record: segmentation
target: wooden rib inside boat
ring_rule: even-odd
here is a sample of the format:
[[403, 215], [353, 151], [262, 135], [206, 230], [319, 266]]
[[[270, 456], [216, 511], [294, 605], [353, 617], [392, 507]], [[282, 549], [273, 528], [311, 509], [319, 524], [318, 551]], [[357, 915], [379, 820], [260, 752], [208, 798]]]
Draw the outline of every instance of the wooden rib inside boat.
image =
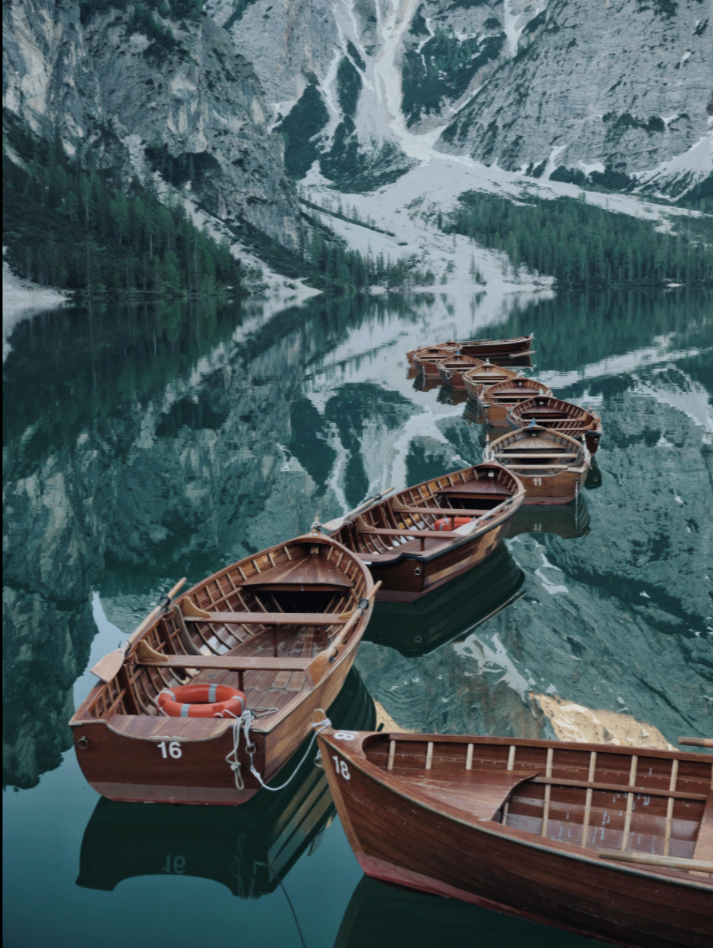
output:
[[497, 383], [481, 390], [478, 399], [487, 423], [493, 426], [507, 427], [507, 414], [513, 407], [538, 395], [550, 396], [552, 392], [543, 382], [520, 375], [513, 378]]
[[506, 531], [511, 518], [523, 502], [524, 490], [517, 477], [496, 464], [488, 463], [466, 468], [409, 488], [344, 518], [322, 525], [335, 539], [358, 555], [381, 585], [377, 598], [389, 601], [413, 601], [477, 565], [495, 548]]
[[[79, 762], [88, 781], [102, 795], [115, 800], [238, 805], [253, 796], [261, 786], [250, 765], [265, 783], [274, 777], [309, 733], [311, 712], [334, 701], [350, 668], [370, 614], [376, 587], [359, 556], [319, 533], [293, 539], [235, 563], [193, 587], [128, 641], [120, 667], [92, 690], [70, 721]], [[250, 723], [251, 756], [243, 738], [236, 751], [235, 717], [166, 717], [158, 711], [158, 693], [190, 684], [223, 685], [243, 693], [249, 710], [258, 716]], [[98, 663], [96, 675], [106, 666]]]
[[526, 489], [525, 504], [564, 504], [577, 499], [590, 466], [590, 457], [586, 448], [581, 442], [566, 435], [533, 425], [527, 428], [508, 433], [486, 446], [485, 457], [502, 465], [519, 477]]
[[341, 821], [363, 871], [374, 878], [516, 914], [625, 945], [649, 948], [705, 948], [713, 929], [713, 761], [709, 755], [618, 746], [507, 738], [393, 733], [342, 735], [325, 729], [318, 740]]
[[513, 379], [518, 377], [518, 371], [487, 362], [464, 373], [463, 381], [469, 398], [476, 402], [483, 390], [493, 385]]
[[443, 385], [448, 386], [454, 389], [464, 389], [465, 387], [463, 379], [464, 373], [470, 370], [479, 368], [485, 364], [482, 361], [473, 357], [449, 355], [448, 357], [437, 363], [437, 366], [440, 379]]
[[598, 448], [602, 433], [601, 417], [592, 411], [552, 396], [539, 395], [529, 400], [522, 402], [509, 409], [507, 419], [513, 428], [525, 428], [534, 421], [539, 426], [558, 431], [577, 438], [584, 437], [589, 453], [593, 455]]

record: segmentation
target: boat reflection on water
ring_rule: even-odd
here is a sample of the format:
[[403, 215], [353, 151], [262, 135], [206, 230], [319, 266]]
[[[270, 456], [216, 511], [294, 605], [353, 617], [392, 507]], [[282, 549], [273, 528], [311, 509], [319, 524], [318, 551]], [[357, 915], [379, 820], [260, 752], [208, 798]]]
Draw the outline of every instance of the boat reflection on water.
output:
[[424, 655], [470, 631], [477, 625], [521, 596], [524, 576], [505, 543], [500, 543], [493, 553], [476, 567], [422, 599], [410, 603], [377, 601], [363, 640], [394, 648], [406, 657]]
[[[188, 806], [113, 802], [101, 797], [83, 834], [77, 886], [111, 891], [123, 880], [139, 876], [177, 875], [204, 878], [219, 882], [240, 898], [258, 898], [275, 890], [305, 850], [315, 851], [335, 812], [324, 771], [315, 765], [316, 746], [302, 763], [308, 744], [306, 740], [276, 779], [280, 785], [294, 772], [290, 785], [277, 792], [263, 791], [240, 807]], [[355, 668], [351, 669], [341, 692], [327, 712], [337, 727], [365, 730], [376, 728], [376, 708]]]
[[533, 948], [593, 948], [596, 943], [587, 938], [473, 905], [389, 885], [365, 876], [356, 887], [339, 929], [334, 948], [447, 948], [520, 948], [523, 944]]
[[590, 490], [598, 489], [602, 483], [602, 473], [594, 456], [591, 460], [591, 465], [584, 483], [584, 488]]
[[564, 539], [571, 539], [586, 536], [590, 531], [590, 514], [584, 498], [581, 494], [577, 500], [564, 505], [548, 506], [522, 506], [512, 519], [507, 535], [509, 539], [522, 534], [544, 533], [554, 534]]
[[439, 403], [451, 405], [458, 405], [468, 401], [468, 393], [463, 389], [456, 389], [450, 386], [442, 385], [437, 398]]
[[[442, 383], [439, 376], [428, 376], [418, 372], [414, 378], [413, 388], [417, 391], [426, 392], [441, 387]], [[411, 374], [409, 374], [408, 378], [412, 378]]]

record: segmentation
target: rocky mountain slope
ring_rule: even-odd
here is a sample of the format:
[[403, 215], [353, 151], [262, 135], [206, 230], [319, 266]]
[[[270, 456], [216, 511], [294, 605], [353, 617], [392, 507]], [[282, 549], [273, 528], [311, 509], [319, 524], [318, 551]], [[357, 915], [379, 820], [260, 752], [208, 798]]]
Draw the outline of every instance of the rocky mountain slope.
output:
[[344, 190], [361, 190], [382, 185], [437, 148], [516, 172], [548, 176], [559, 169], [559, 178], [616, 188], [640, 186], [679, 194], [705, 177], [713, 168], [710, 133], [713, 105], [709, 66], [713, 58], [713, 25], [707, 5], [699, 0], [623, 0], [596, 6], [581, 0], [408, 0], [401, 2], [322, 0], [299, 4], [276, 0], [208, 0], [207, 9], [230, 33], [237, 49], [252, 61], [266, 94], [274, 124], [287, 135], [287, 164], [301, 177], [318, 158], [321, 173]]
[[300, 249], [302, 234], [293, 188], [284, 173], [282, 139], [270, 132], [262, 88], [249, 62], [235, 51], [227, 32], [185, 0], [153, 10], [120, 2], [61, 0], [12, 0], [3, 6], [3, 101], [5, 112], [49, 139], [57, 132], [68, 154], [85, 153], [90, 147], [101, 166], [123, 169], [127, 181], [136, 173], [143, 179], [154, 170], [193, 197], [213, 215], [230, 223], [248, 222], [291, 249]]

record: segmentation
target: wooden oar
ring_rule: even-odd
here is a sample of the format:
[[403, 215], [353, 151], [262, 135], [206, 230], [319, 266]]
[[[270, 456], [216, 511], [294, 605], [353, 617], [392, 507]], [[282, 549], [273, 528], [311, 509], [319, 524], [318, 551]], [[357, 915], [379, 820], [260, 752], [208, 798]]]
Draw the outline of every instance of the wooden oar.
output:
[[166, 596], [162, 597], [159, 603], [146, 617], [120, 647], [106, 655], [96, 663], [90, 672], [106, 684], [113, 679], [122, 667], [127, 651], [131, 646], [145, 631], [160, 613], [167, 608], [172, 598], [186, 582], [185, 576], [172, 588]]
[[678, 743], [682, 745], [713, 748], [713, 739], [707, 738], [702, 738], [678, 737]]
[[700, 872], [713, 873], [713, 862], [677, 857], [662, 856], [643, 853], [608, 849], [598, 849], [598, 856], [605, 859], [658, 867]]
[[348, 520], [355, 516], [359, 511], [376, 503], [386, 498], [389, 494], [396, 489], [391, 487], [377, 494], [360, 504], [356, 508], [341, 516], [321, 525], [323, 529], [331, 532], [338, 529]]
[[382, 583], [378, 581], [374, 586], [369, 594], [354, 610], [343, 628], [327, 648], [321, 651], [313, 660], [308, 670], [308, 676], [313, 687], [323, 678], [327, 667], [337, 659], [340, 647], [346, 640], [355, 624], [369, 609]]

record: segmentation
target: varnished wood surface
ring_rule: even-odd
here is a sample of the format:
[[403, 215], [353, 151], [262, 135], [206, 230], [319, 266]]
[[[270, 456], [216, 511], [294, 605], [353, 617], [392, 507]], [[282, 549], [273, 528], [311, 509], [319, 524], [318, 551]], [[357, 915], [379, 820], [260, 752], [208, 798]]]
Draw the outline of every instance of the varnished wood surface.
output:
[[[510, 520], [523, 502], [524, 492], [519, 480], [497, 464], [484, 464], [462, 469], [411, 487], [375, 504], [343, 523], [331, 534], [341, 543], [358, 553], [382, 586], [377, 597], [383, 601], [414, 601], [475, 566], [494, 550], [507, 529]], [[444, 516], [444, 511], [476, 521], [465, 532], [432, 530], [436, 520]]]
[[288, 612], [281, 613], [263, 612], [214, 612], [204, 617], [186, 616], [184, 621], [189, 622], [228, 624], [236, 624], [288, 626], [327, 626], [344, 623], [345, 619], [338, 613], [310, 613]]
[[[324, 760], [334, 763], [326, 771], [345, 831], [364, 871], [376, 878], [525, 915], [617, 943], [647, 948], [708, 947], [713, 926], [713, 882], [710, 877], [677, 869], [632, 865], [599, 859], [600, 825], [606, 842], [622, 839], [627, 811], [633, 822], [627, 841], [629, 848], [651, 848], [652, 832], [662, 849], [668, 803], [666, 794], [675, 760], [681, 792], [699, 796], [711, 784], [711, 762], [682, 752], [552, 742], [403, 734], [357, 735], [354, 741], [339, 740], [328, 732], [320, 738]], [[554, 780], [583, 776], [582, 786], [552, 786], [550, 795], [527, 779], [517, 785], [494, 819], [482, 819], [475, 810], [482, 774], [495, 765], [516, 774], [539, 762], [542, 771], [550, 770]], [[671, 856], [692, 858], [705, 803], [680, 797], [676, 803]], [[580, 845], [587, 782], [616, 784], [616, 792], [595, 791], [586, 846]], [[645, 794], [629, 787], [635, 757]], [[544, 806], [548, 806], [546, 835], [542, 836]], [[595, 781], [587, 781], [595, 754]], [[630, 811], [625, 803], [631, 794], [636, 802]], [[344, 779], [342, 761], [350, 778]]]
[[473, 368], [463, 374], [463, 384], [469, 398], [476, 402], [483, 391], [492, 385], [517, 377], [519, 373], [512, 369], [497, 365], [484, 363], [482, 367]]
[[491, 425], [504, 427], [508, 425], [508, 412], [518, 403], [530, 400], [535, 396], [549, 396], [553, 394], [549, 387], [535, 379], [518, 376], [481, 389], [477, 397], [486, 422]]
[[[513, 470], [521, 480], [526, 490], [525, 504], [565, 504], [575, 499], [584, 486], [584, 480], [591, 464], [590, 456], [584, 445], [565, 434], [539, 427], [529, 428], [509, 432], [486, 446], [485, 456]], [[533, 463], [524, 463], [531, 457]]]
[[[374, 583], [357, 555], [322, 534], [312, 534], [255, 554], [211, 576], [178, 599], [174, 609], [155, 620], [130, 650], [115, 679], [92, 690], [70, 721], [81, 768], [94, 788], [116, 800], [148, 800], [168, 802], [233, 804], [245, 802], [257, 789], [242, 739], [239, 758], [246, 789], [239, 791], [226, 758], [233, 746], [232, 722], [193, 718], [175, 719], [158, 716], [155, 699], [161, 689], [191, 682], [223, 684], [245, 691], [248, 707], [260, 715], [250, 728], [255, 745], [254, 765], [265, 781], [280, 769], [310, 732], [311, 711], [335, 699], [351, 666], [371, 611]], [[369, 601], [364, 615], [354, 609], [361, 598]], [[311, 587], [304, 582], [305, 576], [315, 579]], [[303, 601], [311, 611], [298, 608]]]

